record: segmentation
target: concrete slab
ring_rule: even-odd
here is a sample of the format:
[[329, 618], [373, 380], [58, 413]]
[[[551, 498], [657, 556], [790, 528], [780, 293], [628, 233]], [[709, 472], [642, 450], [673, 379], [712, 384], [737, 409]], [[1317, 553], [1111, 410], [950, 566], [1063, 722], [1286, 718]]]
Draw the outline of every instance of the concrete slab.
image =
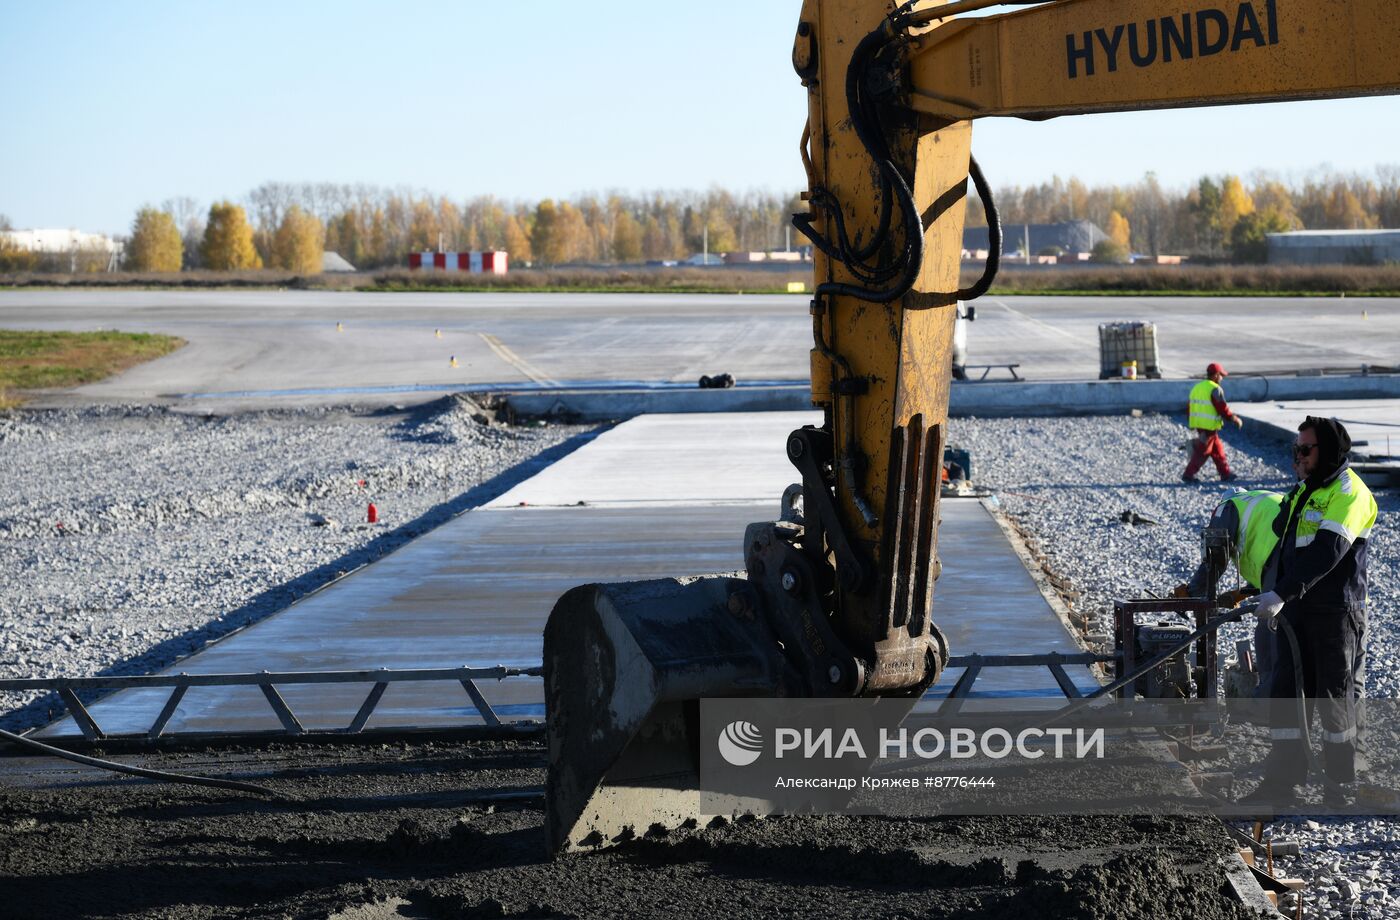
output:
[[[741, 535], [749, 522], [771, 519], [774, 503], [706, 506], [530, 508], [475, 510], [286, 610], [203, 651], [168, 671], [193, 673], [527, 665], [540, 662], [542, 627], [555, 600], [570, 587], [592, 581], [619, 581], [737, 570], [742, 567]], [[1078, 651], [986, 510], [974, 499], [945, 501], [940, 539], [945, 567], [936, 589], [935, 620], [947, 631], [955, 654]], [[254, 731], [279, 726], [258, 689], [191, 688], [168, 727], [170, 731]], [[418, 683], [390, 687], [370, 725], [450, 726], [480, 722], [463, 691], [456, 684]], [[287, 686], [280, 691], [305, 726], [322, 729], [347, 726], [371, 685]], [[91, 708], [105, 732], [122, 733], [146, 731], [160, 710], [167, 691], [123, 691]], [[539, 681], [519, 677], [480, 687], [502, 719], [543, 718]], [[978, 695], [1059, 695], [1044, 669], [992, 669], [978, 681]], [[66, 720], [40, 734], [76, 735], [76, 727]], [[959, 672], [952, 668], [931, 694], [944, 696]], [[1075, 678], [1084, 687], [1093, 686], [1086, 671]]]
[[[742, 567], [742, 536], [747, 523], [775, 518], [782, 489], [793, 479], [783, 452], [786, 432], [815, 419], [815, 413], [640, 417], [617, 427], [483, 509], [469, 512], [373, 564], [173, 667], [171, 672], [209, 673], [536, 665], [540, 659], [542, 627], [557, 597], [576, 584], [736, 571]], [[948, 633], [955, 654], [1076, 651], [1073, 642], [987, 510], [976, 499], [945, 500], [940, 540], [944, 572], [937, 585], [935, 619]], [[169, 731], [244, 731], [276, 728], [278, 723], [257, 688], [193, 688], [169, 724]], [[437, 727], [479, 722], [463, 690], [455, 684], [414, 683], [390, 688], [370, 725]], [[370, 687], [286, 686], [280, 691], [307, 728], [327, 729], [347, 726]], [[150, 728], [168, 693], [142, 690], [119, 693], [91, 708], [108, 733], [134, 733]], [[480, 689], [504, 719], [543, 717], [539, 681], [512, 678]], [[991, 669], [978, 681], [978, 695], [1059, 695], [1049, 674], [1041, 669]], [[76, 735], [71, 721], [45, 729], [44, 735]], [[950, 673], [931, 693], [944, 694], [958, 674]], [[1076, 668], [1076, 681], [1093, 686], [1086, 670]]]
[[[1134, 409], [1159, 412], [1182, 412], [1195, 379], [1147, 380], [982, 382], [954, 383], [950, 391], [949, 414], [954, 417], [1001, 417], [1118, 414]], [[768, 412], [798, 410], [810, 406], [810, 389], [804, 385], [738, 387], [726, 390], [711, 390], [646, 387], [573, 389], [563, 388], [508, 392], [501, 394], [516, 412], [527, 415], [567, 415], [590, 421], [626, 418], [645, 413]], [[1263, 400], [1372, 399], [1400, 397], [1400, 374], [1342, 374], [1325, 376], [1233, 376], [1225, 387], [1232, 403]]]
[[821, 412], [714, 413], [701, 417], [671, 414], [639, 416], [600, 435], [592, 442], [486, 505], [490, 508], [507, 508], [525, 504], [530, 506], [615, 505], [632, 506], [729, 502], [768, 502], [774, 516], [785, 487], [800, 478], [784, 452], [788, 434], [801, 426], [821, 423]]
[[1292, 440], [1296, 435], [1298, 425], [1308, 416], [1335, 417], [1345, 425], [1354, 443], [1364, 441], [1366, 445], [1355, 448], [1358, 454], [1378, 459], [1400, 457], [1400, 399], [1372, 399], [1368, 400], [1321, 400], [1262, 402], [1231, 406], [1234, 410], [1248, 421], [1263, 426], [1283, 440]]

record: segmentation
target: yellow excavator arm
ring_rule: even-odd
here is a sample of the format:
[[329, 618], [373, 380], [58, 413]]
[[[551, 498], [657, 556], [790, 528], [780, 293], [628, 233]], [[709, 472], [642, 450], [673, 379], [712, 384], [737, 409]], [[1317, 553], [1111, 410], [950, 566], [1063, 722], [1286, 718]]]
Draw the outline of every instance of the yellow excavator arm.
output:
[[958, 291], [966, 182], [970, 167], [984, 197], [990, 195], [970, 156], [972, 119], [996, 115], [1038, 118], [1083, 113], [1400, 92], [1400, 7], [1385, 0], [1249, 0], [1187, 7], [1154, 0], [1061, 0], [990, 18], [956, 18], [956, 14], [994, 5], [986, 2], [903, 5], [862, 0], [805, 0], [795, 42], [793, 64], [809, 90], [809, 121], [803, 144], [812, 212], [795, 220], [817, 246], [812, 398], [828, 412], [837, 527], [861, 570], [860, 590], [843, 589], [841, 554], [834, 557], [838, 585], [831, 612], [837, 633], [858, 660], [860, 694], [916, 690], [938, 678], [944, 646], [931, 616], [936, 560], [938, 481], [946, 417], [955, 300], [973, 298], [980, 290]]
[[910, 17], [934, 27], [909, 39], [908, 107], [919, 112], [956, 120], [1009, 115], [1029, 118], [1146, 109], [1388, 94], [1400, 88], [1400, 15], [1390, 0], [1256, 0], [1165, 4], [1157, 0], [1066, 0], [996, 17], [957, 20], [931, 19], [951, 7], [923, 9]]
[[[803, 0], [792, 62], [810, 96], [802, 143], [809, 209], [793, 222], [815, 245], [811, 395], [825, 422], [793, 432], [786, 446], [802, 484], [784, 497], [782, 520], [751, 524], [744, 536], [745, 575], [575, 587], [557, 602], [546, 627], [544, 657], [549, 767], [547, 798], [549, 843], [556, 852], [599, 846], [699, 817], [697, 700], [704, 697], [918, 695], [938, 678], [950, 651], [934, 620], [939, 496], [957, 302], [986, 292], [1000, 252], [1000, 232], [988, 185], [970, 154], [972, 119], [1000, 114], [1035, 119], [1071, 114], [1400, 92], [1400, 5], [1390, 0], [1186, 0], [1059, 0], [984, 19], [959, 15], [997, 5], [986, 0], [944, 4], [857, 0]], [[958, 290], [968, 176], [990, 215], [992, 259], [980, 282]]]

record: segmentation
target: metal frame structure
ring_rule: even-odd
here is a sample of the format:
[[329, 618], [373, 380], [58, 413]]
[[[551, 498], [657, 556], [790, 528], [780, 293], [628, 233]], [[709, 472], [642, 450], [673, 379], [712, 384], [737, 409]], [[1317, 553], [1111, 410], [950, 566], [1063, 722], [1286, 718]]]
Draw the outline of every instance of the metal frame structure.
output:
[[[1214, 599], [1197, 597], [1174, 599], [1153, 598], [1117, 601], [1114, 607], [1115, 637], [1115, 659], [1118, 663], [1115, 678], [1131, 673], [1140, 664], [1136, 652], [1135, 634], [1138, 614], [1175, 614], [1193, 617], [1193, 627], [1199, 629], [1205, 625], [1211, 613], [1220, 608]], [[1202, 670], [1203, 676], [1196, 689], [1198, 698], [1214, 699], [1217, 695], [1218, 657], [1216, 633], [1211, 632], [1196, 642], [1194, 665]], [[1133, 687], [1124, 687], [1119, 692], [1120, 698], [1132, 698]]]
[[[192, 687], [258, 686], [287, 734], [296, 736], [319, 735], [354, 735], [362, 733], [390, 683], [456, 680], [461, 685], [487, 727], [500, 729], [504, 725], [478, 688], [477, 680], [499, 680], [512, 677], [538, 677], [543, 674], [541, 666], [520, 668], [499, 666], [486, 668], [390, 669], [343, 671], [189, 674], [0, 680], [0, 691], [44, 690], [57, 692], [87, 741], [139, 738], [153, 740], [161, 738], [187, 691]], [[143, 734], [106, 734], [75, 691], [89, 689], [145, 689], [171, 687], [171, 693], [151, 727]], [[373, 686], [348, 726], [340, 729], [312, 730], [304, 727], [279, 691], [278, 685], [369, 683]]]
[[969, 698], [972, 688], [984, 668], [998, 667], [1047, 667], [1066, 699], [1079, 699], [1084, 696], [1065, 670], [1065, 665], [1079, 665], [1090, 666], [1101, 663], [1121, 663], [1118, 655], [1091, 653], [1052, 653], [1042, 654], [992, 655], [973, 654], [950, 657], [945, 668], [965, 668], [940, 707], [940, 715], [959, 708], [962, 700]]

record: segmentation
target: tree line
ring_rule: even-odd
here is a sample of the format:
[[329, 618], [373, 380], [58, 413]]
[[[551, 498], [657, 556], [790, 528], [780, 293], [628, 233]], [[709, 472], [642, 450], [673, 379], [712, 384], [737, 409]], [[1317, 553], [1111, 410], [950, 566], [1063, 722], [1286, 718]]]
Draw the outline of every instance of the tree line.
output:
[[[1267, 259], [1266, 234], [1304, 229], [1365, 229], [1400, 228], [1400, 165], [1378, 166], [1371, 174], [1343, 174], [1321, 170], [1290, 179], [1259, 170], [1244, 179], [1236, 175], [1204, 176], [1185, 189], [1166, 189], [1151, 172], [1139, 182], [1124, 186], [1110, 184], [1090, 186], [1077, 178], [1051, 180], [1037, 185], [1001, 188], [993, 195], [1005, 225], [1051, 223], [1077, 219], [1090, 219], [1126, 249], [1151, 255], [1176, 254], [1205, 260], [1262, 263]], [[974, 194], [969, 198], [968, 225], [985, 226], [985, 213]]]
[[[350, 185], [266, 183], [251, 191], [242, 203], [220, 202], [206, 214], [193, 199], [179, 198], [139, 211], [128, 245], [128, 263], [133, 270], [172, 270], [177, 237], [181, 268], [256, 268], [266, 266], [308, 272], [312, 254], [318, 267], [322, 251], [334, 251], [361, 270], [404, 265], [409, 252], [505, 250], [515, 263], [547, 267], [579, 263], [627, 263], [682, 259], [706, 247], [712, 252], [779, 249], [803, 242], [786, 228], [789, 213], [800, 202], [764, 193], [737, 194], [721, 189], [700, 193], [582, 195], [570, 200], [509, 203], [488, 195], [459, 202], [433, 193]], [[157, 268], [147, 252], [166, 253]], [[144, 240], [160, 238], [160, 245], [148, 245]]]
[[[706, 247], [712, 252], [778, 250], [807, 243], [788, 225], [791, 213], [806, 208], [798, 195], [730, 191], [585, 194], [570, 199], [510, 202], [487, 195], [460, 201], [430, 192], [348, 184], [266, 182], [238, 201], [219, 201], [207, 209], [191, 198], [175, 198], [137, 212], [126, 244], [126, 268], [136, 271], [279, 268], [306, 273], [319, 273], [323, 251], [334, 251], [362, 270], [404, 265], [408, 252], [506, 250], [516, 265], [612, 264], [684, 259]], [[1106, 262], [1128, 253], [1175, 254], [1213, 261], [1264, 262], [1266, 233], [1299, 229], [1355, 229], [1400, 227], [1400, 166], [1380, 166], [1369, 175], [1320, 171], [1286, 179], [1273, 174], [1205, 176], [1187, 188], [1166, 189], [1151, 172], [1132, 185], [1089, 185], [1076, 177], [998, 189], [994, 197], [1006, 225], [1089, 219], [1105, 231], [1113, 250]], [[25, 270], [25, 256], [0, 238], [0, 271]], [[968, 226], [986, 225], [982, 203], [969, 195]]]

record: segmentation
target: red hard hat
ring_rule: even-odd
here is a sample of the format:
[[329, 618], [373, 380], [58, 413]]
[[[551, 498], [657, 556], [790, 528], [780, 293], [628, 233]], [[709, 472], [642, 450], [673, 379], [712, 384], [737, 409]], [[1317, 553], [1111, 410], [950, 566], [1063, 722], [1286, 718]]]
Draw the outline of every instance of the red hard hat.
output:
[[1229, 375], [1219, 363], [1211, 362], [1208, 366], [1206, 370], [1207, 377], [1213, 374], [1218, 374], [1223, 377]]

